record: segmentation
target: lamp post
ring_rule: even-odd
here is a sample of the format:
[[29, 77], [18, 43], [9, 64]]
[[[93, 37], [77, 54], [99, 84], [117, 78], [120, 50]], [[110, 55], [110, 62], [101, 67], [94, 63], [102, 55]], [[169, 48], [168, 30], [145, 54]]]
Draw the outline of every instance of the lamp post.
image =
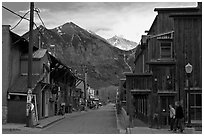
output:
[[185, 67], [185, 71], [187, 75], [187, 82], [188, 90], [187, 95], [187, 99], [188, 113], [188, 127], [191, 127], [191, 116], [190, 112], [191, 114], [190, 103], [190, 75], [192, 72], [193, 68], [191, 64], [189, 62]]

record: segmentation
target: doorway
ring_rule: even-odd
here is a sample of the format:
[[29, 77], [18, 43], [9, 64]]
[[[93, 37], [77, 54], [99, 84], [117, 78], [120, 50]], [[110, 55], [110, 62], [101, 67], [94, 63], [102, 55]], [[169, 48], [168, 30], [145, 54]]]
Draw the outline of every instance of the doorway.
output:
[[174, 96], [160, 96], [161, 106], [160, 110], [161, 114], [161, 124], [162, 126], [166, 126], [169, 125], [170, 121], [169, 116], [169, 107], [170, 103], [174, 108], [174, 102], [175, 104], [174, 100]]

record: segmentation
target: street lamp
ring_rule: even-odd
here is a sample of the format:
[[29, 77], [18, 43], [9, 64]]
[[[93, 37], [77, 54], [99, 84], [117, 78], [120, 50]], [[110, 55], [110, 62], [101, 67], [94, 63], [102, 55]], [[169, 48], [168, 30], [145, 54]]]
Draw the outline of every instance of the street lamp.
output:
[[191, 64], [189, 63], [185, 66], [185, 70], [187, 75], [187, 83], [188, 89], [187, 98], [188, 112], [188, 126], [191, 127], [191, 116], [190, 111], [191, 113], [190, 104], [190, 75], [192, 72], [193, 68]]

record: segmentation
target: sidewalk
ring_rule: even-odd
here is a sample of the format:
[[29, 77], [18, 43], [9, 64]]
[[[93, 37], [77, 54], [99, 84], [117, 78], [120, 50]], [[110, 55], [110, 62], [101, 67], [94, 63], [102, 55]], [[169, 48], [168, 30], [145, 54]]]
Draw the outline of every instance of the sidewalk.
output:
[[127, 131], [128, 134], [202, 134], [202, 131], [195, 131], [194, 128], [185, 128], [184, 132], [182, 133], [178, 132], [168, 131], [168, 129], [156, 129], [145, 127], [136, 127], [132, 128], [128, 128]]
[[41, 129], [46, 127], [51, 124], [60, 120], [64, 119], [66, 115], [62, 116], [55, 116], [47, 118], [40, 120], [39, 121], [37, 126], [35, 127], [26, 127], [26, 124], [19, 124], [11, 123], [3, 124], [2, 127], [2, 131], [14, 131], [29, 130], [36, 130], [40, 128], [41, 128]]
[[121, 114], [117, 114], [117, 112], [115, 108], [115, 112], [116, 118], [117, 128], [119, 132], [119, 134], [127, 134], [127, 129], [126, 129], [124, 124], [122, 123], [121, 118]]
[[169, 131], [169, 128], [159, 128], [161, 129], [152, 128], [148, 127], [145, 123], [138, 119], [135, 119], [134, 122], [134, 126], [136, 127], [132, 128], [127, 128], [127, 133], [130, 134], [202, 134], [202, 131], [195, 131], [195, 128], [191, 127], [193, 128], [187, 128], [186, 126], [183, 133], [177, 132]]
[[11, 123], [3, 124], [2, 127], [2, 131], [39, 131], [48, 126], [52, 124], [65, 118], [71, 117], [74, 116], [88, 112], [86, 111], [82, 111], [80, 112], [74, 112], [67, 114], [66, 114], [62, 116], [63, 115], [54, 116], [40, 120], [38, 121], [38, 125], [32, 128], [33, 127], [26, 127], [26, 124], [19, 124]]
[[118, 128], [120, 134], [202, 134], [202, 131], [195, 131], [195, 129], [193, 128], [185, 128], [184, 132], [183, 133], [177, 132], [168, 131], [168, 129], [166, 128], [157, 129], [155, 128], [149, 128], [148, 125], [147, 125], [143, 122], [141, 120], [137, 119], [134, 120], [134, 126], [136, 127], [132, 128], [128, 128], [126, 129], [122, 123], [121, 119], [121, 115], [116, 113], [116, 109], [115, 111], [117, 124], [117, 128]]

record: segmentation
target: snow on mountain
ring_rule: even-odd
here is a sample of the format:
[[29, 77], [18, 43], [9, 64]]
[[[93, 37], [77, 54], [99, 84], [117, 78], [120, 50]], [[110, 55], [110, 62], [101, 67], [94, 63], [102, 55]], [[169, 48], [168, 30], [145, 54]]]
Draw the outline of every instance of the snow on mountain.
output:
[[109, 39], [106, 40], [112, 45], [122, 50], [127, 50], [125, 51], [130, 50], [135, 49], [138, 44], [136, 42], [130, 41], [121, 37], [117, 36], [115, 36]]

